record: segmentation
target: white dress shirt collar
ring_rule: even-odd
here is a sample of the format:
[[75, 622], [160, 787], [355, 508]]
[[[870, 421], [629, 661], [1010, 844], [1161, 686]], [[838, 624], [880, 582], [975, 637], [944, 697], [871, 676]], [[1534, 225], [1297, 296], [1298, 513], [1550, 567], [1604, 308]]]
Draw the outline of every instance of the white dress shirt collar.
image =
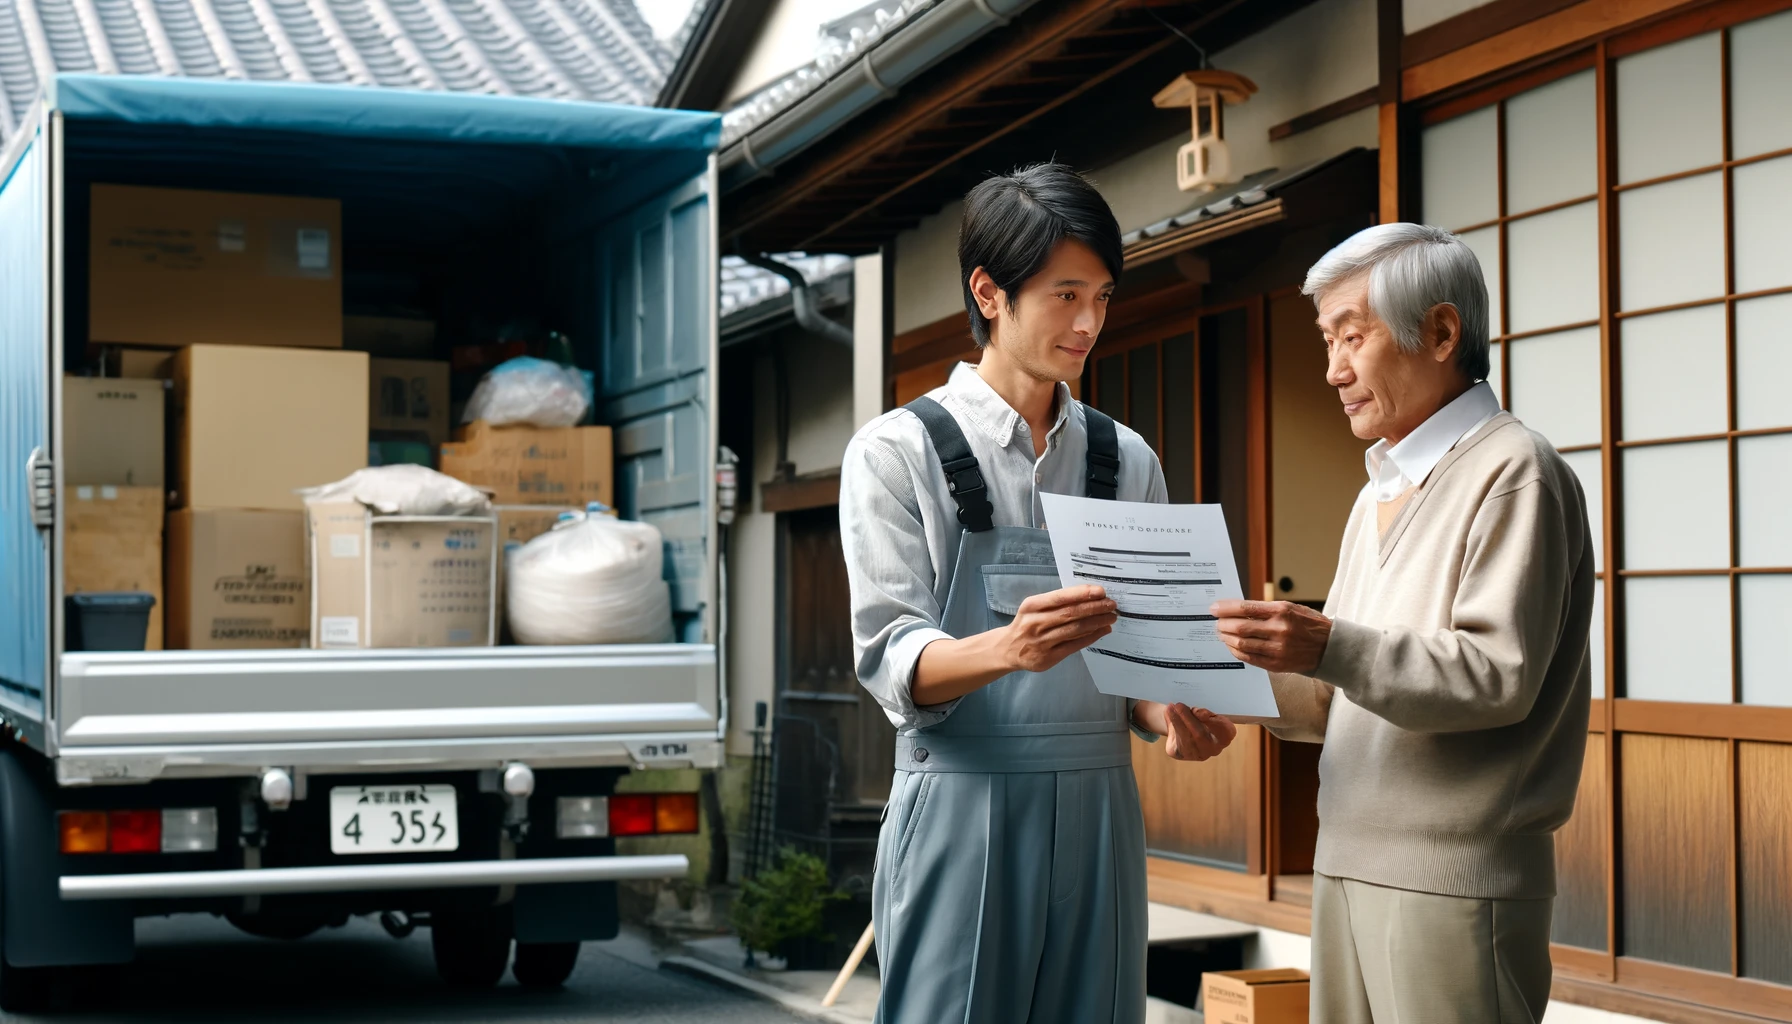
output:
[[1477, 431], [1502, 410], [1489, 382], [1483, 381], [1473, 386], [1430, 417], [1398, 444], [1390, 446], [1385, 439], [1377, 441], [1365, 454], [1365, 465], [1378, 502], [1392, 501], [1407, 490], [1422, 484], [1440, 461], [1462, 440]]
[[[1005, 448], [1011, 443], [1021, 422], [1020, 414], [982, 378], [974, 364], [960, 362], [951, 373], [947, 387], [967, 418], [999, 445]], [[1054, 424], [1049, 433], [1056, 434], [1066, 423], [1070, 414], [1072, 398], [1068, 385], [1060, 381], [1056, 386], [1056, 415]]]

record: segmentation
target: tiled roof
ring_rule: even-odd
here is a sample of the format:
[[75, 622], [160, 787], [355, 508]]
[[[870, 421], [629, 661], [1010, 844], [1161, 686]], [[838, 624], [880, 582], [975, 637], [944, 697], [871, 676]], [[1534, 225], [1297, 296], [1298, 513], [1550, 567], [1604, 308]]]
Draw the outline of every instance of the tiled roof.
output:
[[674, 59], [629, 0], [0, 0], [0, 139], [10, 134], [52, 74], [70, 72], [277, 80], [488, 93], [639, 104], [650, 103]]
[[878, 0], [820, 27], [815, 59], [764, 86], [725, 112], [721, 144], [724, 148], [816, 90], [823, 83], [854, 64], [865, 53], [914, 21], [916, 16], [934, 6], [937, 0]]
[[[772, 300], [788, 293], [791, 286], [785, 279], [769, 271], [745, 262], [738, 256], [724, 256], [721, 265], [721, 286], [720, 315], [725, 318], [732, 314]], [[810, 284], [816, 284], [840, 274], [850, 274], [853, 260], [845, 255], [790, 253], [774, 254], [773, 258], [798, 270]]]

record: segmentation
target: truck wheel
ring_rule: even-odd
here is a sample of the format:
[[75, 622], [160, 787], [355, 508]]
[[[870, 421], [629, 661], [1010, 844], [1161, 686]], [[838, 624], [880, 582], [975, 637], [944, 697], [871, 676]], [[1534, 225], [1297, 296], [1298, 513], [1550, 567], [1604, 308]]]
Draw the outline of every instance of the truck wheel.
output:
[[579, 941], [545, 943], [517, 943], [512, 969], [513, 975], [521, 986], [532, 988], [554, 988], [563, 985], [575, 968], [581, 946]]
[[498, 984], [510, 960], [511, 930], [508, 914], [493, 910], [470, 912], [437, 912], [432, 915], [432, 945], [438, 976], [451, 985], [472, 988], [488, 988]]

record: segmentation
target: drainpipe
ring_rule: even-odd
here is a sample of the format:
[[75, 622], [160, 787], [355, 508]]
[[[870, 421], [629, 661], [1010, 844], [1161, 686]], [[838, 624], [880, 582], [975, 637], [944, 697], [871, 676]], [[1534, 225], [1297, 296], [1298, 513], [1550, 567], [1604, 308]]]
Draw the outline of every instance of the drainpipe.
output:
[[782, 276], [790, 285], [796, 321], [803, 329], [819, 337], [852, 348], [854, 340], [852, 329], [822, 315], [816, 307], [807, 281], [801, 272], [764, 254], [742, 256], [743, 261]]

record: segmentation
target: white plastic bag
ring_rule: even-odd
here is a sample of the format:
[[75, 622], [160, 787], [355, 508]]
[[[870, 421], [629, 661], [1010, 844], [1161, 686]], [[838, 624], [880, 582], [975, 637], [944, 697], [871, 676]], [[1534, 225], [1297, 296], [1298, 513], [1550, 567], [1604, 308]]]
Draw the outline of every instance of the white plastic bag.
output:
[[540, 427], [564, 427], [578, 424], [592, 404], [592, 385], [586, 375], [578, 369], [531, 357], [517, 357], [500, 364], [481, 379], [464, 412], [462, 422], [467, 423], [483, 420], [493, 425], [528, 424]]
[[662, 576], [663, 542], [660, 532], [650, 524], [622, 520], [595, 511], [568, 514], [553, 529], [510, 553], [506, 567], [507, 614], [511, 632], [519, 643], [531, 645], [571, 645], [669, 642], [672, 638], [669, 589]]
[[484, 491], [424, 466], [401, 464], [364, 468], [337, 482], [299, 491], [306, 503], [357, 501], [384, 515], [446, 516], [488, 514], [491, 508], [491, 497]]

